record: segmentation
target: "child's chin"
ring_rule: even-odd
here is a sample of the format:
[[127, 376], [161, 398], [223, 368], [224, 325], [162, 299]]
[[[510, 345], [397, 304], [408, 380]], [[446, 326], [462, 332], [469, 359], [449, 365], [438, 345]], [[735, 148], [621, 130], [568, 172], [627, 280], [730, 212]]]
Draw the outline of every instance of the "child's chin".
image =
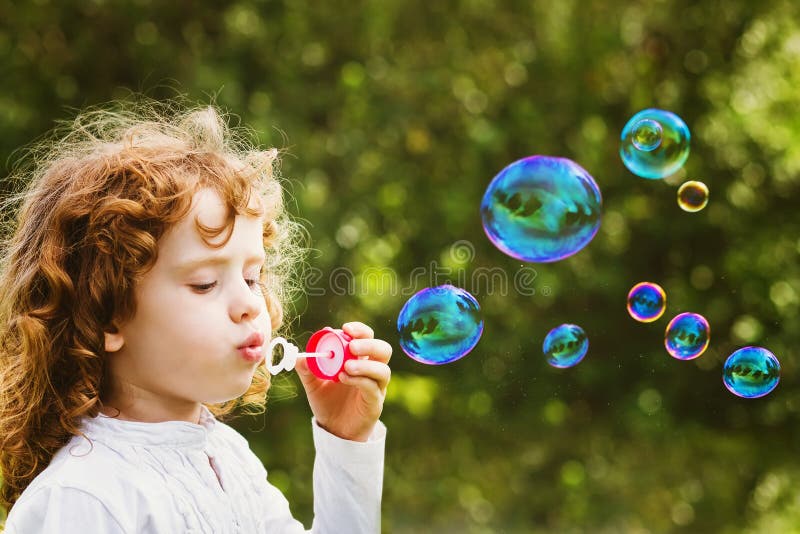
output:
[[232, 382], [226, 385], [224, 389], [220, 388], [216, 389], [204, 402], [208, 404], [219, 404], [239, 398], [248, 391], [252, 384], [256, 369], [255, 367], [248, 372], [242, 372], [237, 378], [236, 382]]
[[219, 404], [233, 400], [239, 398], [249, 389], [250, 385], [249, 383], [245, 385], [236, 389], [232, 389], [228, 391], [221, 392], [217, 395], [213, 395], [211, 399], [206, 401], [206, 403], [211, 404]]

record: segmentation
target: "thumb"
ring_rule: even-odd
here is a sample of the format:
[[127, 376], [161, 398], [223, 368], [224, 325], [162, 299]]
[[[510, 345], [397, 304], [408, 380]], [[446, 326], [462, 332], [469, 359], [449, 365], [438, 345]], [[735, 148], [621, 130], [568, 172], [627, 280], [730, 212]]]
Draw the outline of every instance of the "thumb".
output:
[[306, 358], [298, 358], [298, 359], [295, 365], [295, 370], [304, 386], [308, 386], [319, 380], [310, 370], [307, 362]]

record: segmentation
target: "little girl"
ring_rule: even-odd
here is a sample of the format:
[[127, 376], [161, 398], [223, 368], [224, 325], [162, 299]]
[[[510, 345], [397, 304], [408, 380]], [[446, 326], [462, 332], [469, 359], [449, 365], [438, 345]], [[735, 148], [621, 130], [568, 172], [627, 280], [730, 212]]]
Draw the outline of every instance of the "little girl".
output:
[[[152, 105], [120, 111], [88, 110], [39, 146], [13, 176], [26, 187], [5, 204], [16, 213], [3, 250], [0, 277], [0, 503], [9, 510], [5, 532], [17, 534], [252, 533], [305, 532], [245, 439], [221, 420], [236, 410], [263, 412], [270, 380], [264, 364], [264, 347], [281, 323], [290, 263], [298, 257], [291, 224], [282, 208], [281, 189], [272, 172], [278, 152], [250, 150], [213, 107], [175, 112]], [[353, 338], [349, 350], [359, 358], [348, 361], [337, 382], [317, 379], [301, 358], [296, 367], [313, 412], [314, 468], [314, 519], [311, 532], [352, 533], [379, 532], [385, 428], [379, 420], [389, 379], [390, 344], [374, 338], [370, 327], [354, 321], [341, 327]]]

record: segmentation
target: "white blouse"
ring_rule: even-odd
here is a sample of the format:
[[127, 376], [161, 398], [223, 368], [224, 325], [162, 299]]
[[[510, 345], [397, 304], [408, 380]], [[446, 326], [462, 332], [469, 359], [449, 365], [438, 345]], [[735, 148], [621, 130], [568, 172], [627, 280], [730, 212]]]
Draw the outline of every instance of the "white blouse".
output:
[[[33, 480], [10, 511], [6, 524], [6, 534], [165, 534], [200, 533], [219, 534], [298, 533], [307, 532], [301, 523], [292, 517], [288, 502], [278, 489], [268, 482], [265, 468], [249, 447], [247, 440], [232, 428], [217, 420], [204, 405], [199, 424], [180, 421], [149, 423], [125, 421], [102, 415], [84, 420], [82, 428], [93, 444], [76, 435], [55, 454], [49, 466]], [[363, 443], [344, 440], [325, 431], [312, 419], [313, 436], [316, 452], [313, 474], [314, 508], [313, 533], [379, 533], [386, 427], [379, 421], [369, 441]]]

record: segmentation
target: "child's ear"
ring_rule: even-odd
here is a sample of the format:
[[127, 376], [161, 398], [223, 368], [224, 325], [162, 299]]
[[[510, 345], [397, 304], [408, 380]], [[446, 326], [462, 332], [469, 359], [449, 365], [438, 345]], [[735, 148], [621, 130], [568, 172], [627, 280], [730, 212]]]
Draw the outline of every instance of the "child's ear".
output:
[[112, 324], [110, 331], [104, 331], [105, 341], [105, 351], [108, 353], [112, 352], [116, 352], [121, 349], [124, 344], [124, 338], [116, 326]]

